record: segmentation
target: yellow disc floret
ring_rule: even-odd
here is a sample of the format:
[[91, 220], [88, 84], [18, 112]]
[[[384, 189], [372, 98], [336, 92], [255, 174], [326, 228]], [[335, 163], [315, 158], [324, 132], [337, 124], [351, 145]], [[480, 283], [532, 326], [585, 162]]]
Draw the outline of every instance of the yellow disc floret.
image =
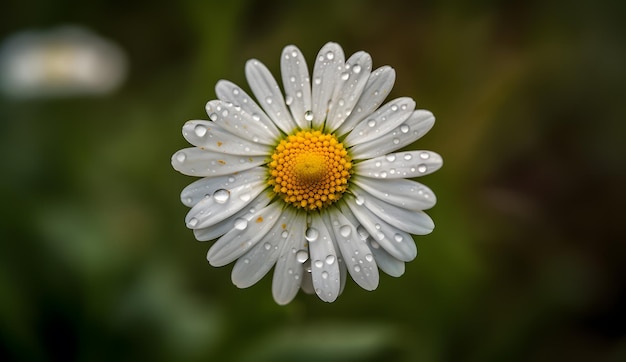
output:
[[272, 159], [269, 164], [270, 176], [269, 182], [275, 192], [285, 201], [299, 208], [310, 210], [320, 209], [337, 201], [346, 190], [351, 173], [352, 164], [345, 148], [332, 134], [326, 134], [319, 131], [300, 131], [295, 134], [288, 136], [279, 143], [272, 155]]

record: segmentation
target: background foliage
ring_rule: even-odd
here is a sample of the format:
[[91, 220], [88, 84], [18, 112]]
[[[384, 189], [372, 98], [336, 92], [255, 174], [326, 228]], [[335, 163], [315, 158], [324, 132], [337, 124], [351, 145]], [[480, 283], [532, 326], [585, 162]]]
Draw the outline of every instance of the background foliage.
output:
[[[83, 25], [123, 46], [130, 60], [129, 77], [122, 88], [110, 96], [23, 100], [0, 98], [0, 151], [2, 155], [0, 238], [0, 356], [3, 360], [304, 361], [529, 361], [573, 360], [616, 361], [626, 360], [626, 278], [624, 216], [626, 169], [626, 92], [625, 3], [621, 1], [399, 1], [182, 1], [173, 3], [140, 1], [8, 0], [2, 7], [0, 39], [25, 29], [47, 29], [66, 24]], [[287, 307], [276, 306], [271, 297], [270, 277], [248, 290], [239, 290], [230, 283], [230, 267], [212, 268], [204, 260], [209, 244], [195, 241], [182, 222], [187, 209], [179, 202], [179, 191], [192, 180], [170, 169], [170, 155], [187, 145], [179, 132], [186, 119], [205, 118], [204, 103], [215, 98], [213, 86], [222, 77], [245, 86], [244, 61], [256, 56], [278, 75], [280, 50], [287, 44], [297, 44], [311, 63], [319, 48], [329, 40], [340, 42], [348, 55], [362, 49], [371, 53], [375, 66], [392, 65], [399, 75], [391, 97], [410, 95], [437, 116], [435, 128], [415, 146], [443, 154], [444, 169], [422, 180], [438, 194], [439, 203], [430, 213], [437, 225], [433, 234], [416, 239], [421, 254], [398, 280], [384, 275], [377, 291], [367, 293], [350, 281], [338, 302], [329, 305], [302, 293]]]

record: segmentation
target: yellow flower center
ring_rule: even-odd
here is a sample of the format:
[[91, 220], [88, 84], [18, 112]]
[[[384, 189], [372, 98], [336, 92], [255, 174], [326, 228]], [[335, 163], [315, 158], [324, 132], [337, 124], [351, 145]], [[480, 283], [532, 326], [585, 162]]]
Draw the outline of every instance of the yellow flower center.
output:
[[325, 134], [319, 131], [300, 131], [295, 134], [288, 136], [280, 142], [272, 155], [272, 160], [269, 164], [270, 176], [269, 183], [277, 194], [285, 201], [299, 208], [310, 210], [320, 209], [337, 201], [346, 190], [348, 181], [351, 175], [352, 164], [345, 148], [332, 134]]

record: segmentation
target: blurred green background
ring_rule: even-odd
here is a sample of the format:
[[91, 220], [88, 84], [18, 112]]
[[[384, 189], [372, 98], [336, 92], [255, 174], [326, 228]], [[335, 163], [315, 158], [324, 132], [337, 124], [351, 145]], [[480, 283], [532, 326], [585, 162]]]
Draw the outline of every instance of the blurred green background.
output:
[[[123, 47], [129, 59], [128, 79], [118, 91], [102, 97], [0, 98], [0, 151], [2, 155], [0, 238], [0, 359], [34, 361], [100, 361], [123, 360], [194, 361], [625, 361], [626, 349], [626, 239], [624, 229], [626, 194], [626, 4], [622, 1], [398, 1], [183, 1], [175, 2], [143, 1], [7, 0], [2, 5], [0, 40], [26, 29], [47, 30], [67, 23], [83, 26]], [[179, 191], [193, 180], [172, 170], [169, 156], [186, 145], [180, 129], [188, 119], [205, 119], [204, 102], [215, 98], [214, 84], [226, 78], [247, 88], [243, 70], [246, 59], [259, 58], [278, 76], [280, 51], [286, 44], [297, 44], [311, 64], [320, 47], [329, 40], [341, 43], [347, 55], [363, 49], [372, 55], [375, 67], [387, 64], [397, 69], [397, 82], [390, 97], [411, 96], [437, 116], [435, 128], [414, 146], [439, 152], [444, 158], [444, 168], [422, 180], [437, 193], [439, 204], [429, 212], [437, 226], [431, 235], [416, 238], [420, 254], [400, 279], [383, 276], [376, 292], [365, 292], [349, 280], [343, 295], [332, 305], [301, 293], [285, 308], [273, 303], [269, 277], [249, 289], [239, 290], [230, 283], [230, 267], [211, 268], [204, 258], [210, 244], [196, 241], [183, 222], [187, 209], [179, 201]]]

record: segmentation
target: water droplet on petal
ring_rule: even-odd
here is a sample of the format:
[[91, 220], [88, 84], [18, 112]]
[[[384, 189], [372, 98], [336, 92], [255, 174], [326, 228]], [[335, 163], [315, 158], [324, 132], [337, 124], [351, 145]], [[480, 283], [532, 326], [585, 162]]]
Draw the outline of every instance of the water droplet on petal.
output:
[[271, 248], [271, 244], [267, 242], [265, 243], [264, 244], [264, 249], [269, 251]]
[[227, 202], [230, 196], [230, 192], [228, 190], [222, 189], [218, 189], [213, 195], [213, 197], [217, 203], [223, 204], [223, 203]]
[[296, 97], [298, 98], [302, 98], [303, 94], [302, 91], [298, 90], [297, 92], [296, 90]]
[[195, 134], [199, 137], [203, 137], [206, 135], [207, 131], [207, 127], [201, 124], [199, 124], [195, 126], [194, 129]]
[[365, 258], [368, 262], [372, 262], [373, 261], [373, 257], [372, 254], [367, 254], [366, 253]]
[[329, 60], [332, 60], [334, 57], [334, 53], [332, 51], [328, 51], [326, 54], [326, 58]]
[[423, 164], [419, 164], [421, 165], [418, 165], [417, 170], [418, 168], [418, 172], [423, 173], [425, 173], [427, 170], [427, 166]]
[[428, 152], [421, 152], [420, 154], [420, 158], [425, 160], [429, 158], [430, 156]]
[[256, 121], [260, 121], [260, 116], [258, 114], [254, 113], [252, 116], [253, 120]]
[[186, 155], [185, 153], [181, 151], [182, 152], [178, 152], [175, 157], [177, 161], [181, 163], [185, 161], [186, 159]]
[[314, 263], [315, 267], [319, 268], [323, 267], [323, 262], [320, 260], [316, 260]]
[[283, 238], [287, 238], [289, 234], [290, 233], [286, 230], [285, 230], [281, 233], [281, 237]]
[[397, 138], [394, 138], [392, 142], [395, 144], [399, 144], [400, 142], [401, 141]]
[[396, 233], [394, 236], [394, 240], [397, 242], [402, 242], [404, 238], [401, 234]]
[[315, 77], [314, 79], [314, 83], [317, 85], [321, 84], [321, 78], [319, 77]]
[[410, 128], [408, 125], [404, 124], [400, 126], [400, 130], [402, 133], [406, 133], [409, 132]]
[[272, 104], [273, 101], [272, 98], [268, 96], [267, 98], [266, 96], [265, 102], [268, 104]]
[[321, 273], [321, 275], [323, 279], [327, 279], [328, 277], [328, 272], [324, 271]]
[[298, 250], [296, 253], [296, 259], [299, 263], [303, 263], [307, 261], [308, 259], [308, 252], [304, 250]]
[[373, 127], [376, 126], [376, 121], [372, 119], [370, 120], [369, 120], [367, 124], [368, 124], [369, 127]]
[[306, 111], [304, 115], [304, 119], [307, 121], [312, 121], [313, 119], [313, 112], [309, 110], [310, 111]]
[[413, 159], [412, 158], [412, 155], [410, 153], [406, 153], [408, 154], [405, 154], [403, 158], [408, 161], [409, 160]]
[[[342, 236], [347, 238], [348, 237], [351, 235], [352, 229], [349, 225], [344, 225], [342, 226], [341, 226], [339, 231]], [[358, 201], [357, 202], [358, 204]]]
[[335, 262], [336, 258], [334, 255], [328, 255], [325, 259], [326, 264], [331, 265]]
[[296, 80], [295, 76], [292, 76], [289, 78], [290, 82], [295, 82]]
[[287, 96], [285, 100], [286, 105], [288, 105], [288, 106], [292, 104], [293, 102], [293, 97], [289, 96]]
[[380, 174], [380, 177], [383, 178], [387, 178], [387, 173], [386, 171], [382, 171]]
[[362, 68], [359, 64], [355, 64], [352, 68], [353, 72], [357, 74], [360, 73], [360, 72]]
[[388, 154], [386, 157], [387, 161], [392, 162], [394, 162], [396, 158], [395, 154]]
[[357, 271], [357, 273], [361, 271], [361, 267], [359, 265], [355, 265], [353, 268], [356, 273]]
[[398, 109], [397, 105], [393, 105], [391, 108], [391, 110], [395, 112], [395, 111], [399, 110]]
[[194, 218], [191, 218], [187, 224], [187, 227], [192, 228], [193, 228], [198, 224], [199, 220], [197, 218], [193, 217]]
[[343, 72], [340, 77], [341, 77], [342, 80], [348, 80], [350, 76], [351, 75], [347, 72]]
[[305, 235], [306, 240], [310, 242], [313, 242], [317, 240], [319, 236], [319, 231], [316, 229], [312, 227], [311, 227], [306, 230]]
[[248, 225], [248, 221], [244, 218], [237, 218], [234, 223], [234, 228], [238, 230], [245, 230]]

